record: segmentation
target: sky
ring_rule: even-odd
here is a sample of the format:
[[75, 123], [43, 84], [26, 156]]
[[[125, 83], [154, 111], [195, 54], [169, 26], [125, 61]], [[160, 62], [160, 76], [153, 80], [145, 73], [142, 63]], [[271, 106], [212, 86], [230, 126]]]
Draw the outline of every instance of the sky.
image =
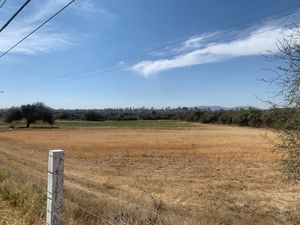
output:
[[[37, 102], [42, 102], [54, 108], [108, 108], [131, 107], [152, 107], [156, 108], [186, 106], [221, 106], [225, 107], [248, 106], [267, 108], [268, 106], [263, 100], [273, 99], [275, 89], [260, 80], [274, 77], [272, 70], [275, 65], [267, 61], [262, 55], [267, 55], [278, 51], [276, 43], [291, 31], [285, 25], [300, 22], [300, 2], [295, 0], [241, 0], [212, 0], [208, 1], [200, 0], [153, 0], [149, 1], [131, 0], [126, 1], [108, 0], [76, 0], [73, 4], [6, 55], [0, 58], [0, 92], [0, 108], [4, 108]], [[0, 33], [0, 53], [3, 53], [69, 2], [68, 0], [32, 0], [8, 27]], [[0, 10], [0, 25], [5, 23], [24, 1], [8, 0]], [[291, 7], [291, 10], [280, 11]]]

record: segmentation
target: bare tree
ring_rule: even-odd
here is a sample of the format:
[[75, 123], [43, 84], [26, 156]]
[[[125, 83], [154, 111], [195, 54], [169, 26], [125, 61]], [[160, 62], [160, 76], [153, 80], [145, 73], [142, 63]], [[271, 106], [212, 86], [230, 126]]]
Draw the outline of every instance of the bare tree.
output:
[[275, 108], [285, 108], [284, 113], [288, 113], [288, 119], [284, 121], [278, 121], [278, 133], [281, 140], [280, 144], [275, 146], [283, 153], [282, 166], [284, 174], [290, 179], [300, 180], [300, 26], [292, 26], [288, 34], [284, 34], [284, 37], [277, 44], [279, 52], [270, 56], [272, 57], [266, 57], [276, 63], [274, 71], [275, 73], [275, 78], [269, 81], [273, 85], [276, 87], [276, 97], [280, 98], [280, 103], [275, 104], [270, 102]]

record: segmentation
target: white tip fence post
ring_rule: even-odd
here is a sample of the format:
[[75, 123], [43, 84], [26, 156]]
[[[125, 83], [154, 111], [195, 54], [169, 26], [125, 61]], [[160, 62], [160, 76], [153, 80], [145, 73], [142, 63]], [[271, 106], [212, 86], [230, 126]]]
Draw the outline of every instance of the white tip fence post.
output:
[[47, 203], [47, 213], [46, 224], [49, 225], [60, 225], [62, 220], [62, 204], [63, 200], [64, 178], [64, 151], [62, 150], [50, 150], [49, 152], [48, 163], [48, 180]]

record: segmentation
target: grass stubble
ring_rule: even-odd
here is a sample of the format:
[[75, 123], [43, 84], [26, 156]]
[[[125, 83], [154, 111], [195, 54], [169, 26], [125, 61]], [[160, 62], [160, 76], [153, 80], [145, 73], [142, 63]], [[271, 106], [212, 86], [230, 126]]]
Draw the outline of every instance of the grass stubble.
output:
[[[300, 224], [300, 183], [288, 183], [283, 180], [276, 166], [280, 155], [272, 151], [272, 145], [263, 135], [274, 138], [273, 134], [268, 130], [248, 128], [208, 125], [168, 129], [144, 128], [125, 128], [119, 129], [107, 127], [103, 128], [64, 128], [52, 130], [43, 129], [21, 130], [4, 130], [0, 132], [0, 216], [0, 224], [43, 224], [45, 220], [47, 157], [47, 149], [63, 148], [66, 154], [65, 177], [64, 224], [85, 225], [111, 224], [120, 225], [134, 224], [145, 225], [163, 224], [168, 225], [190, 224], [194, 225], [237, 224]], [[5, 192], [14, 198], [5, 197]]]

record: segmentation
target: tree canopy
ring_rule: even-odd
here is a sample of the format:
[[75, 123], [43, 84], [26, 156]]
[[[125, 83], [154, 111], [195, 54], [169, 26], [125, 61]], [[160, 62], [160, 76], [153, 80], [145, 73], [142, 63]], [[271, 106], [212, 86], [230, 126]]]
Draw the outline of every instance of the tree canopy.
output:
[[46, 122], [52, 125], [55, 122], [54, 117], [53, 110], [49, 107], [42, 103], [34, 103], [36, 104], [31, 104], [23, 105], [20, 107], [12, 107], [6, 112], [5, 117], [5, 121], [9, 123], [16, 121], [25, 120], [27, 129], [32, 123], [39, 121], [41, 121]]

